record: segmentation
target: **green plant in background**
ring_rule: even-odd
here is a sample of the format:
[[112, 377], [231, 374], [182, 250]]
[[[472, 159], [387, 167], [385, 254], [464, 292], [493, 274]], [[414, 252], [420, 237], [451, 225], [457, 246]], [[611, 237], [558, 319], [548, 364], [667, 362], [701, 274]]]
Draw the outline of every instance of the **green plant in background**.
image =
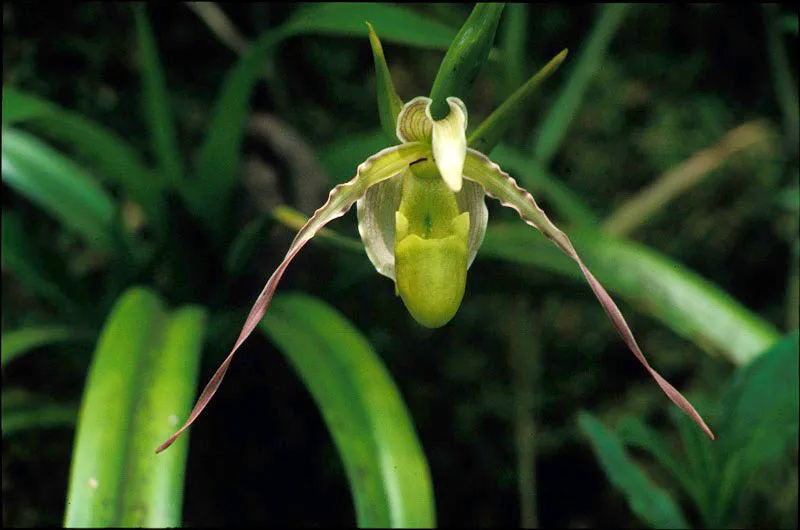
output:
[[[504, 6], [479, 3], [460, 29], [404, 6], [369, 4], [312, 4], [297, 9], [281, 26], [237, 47], [242, 56], [224, 78], [196, 156], [184, 158], [156, 42], [142, 5], [134, 9], [151, 163], [132, 142], [95, 121], [6, 84], [3, 90], [3, 182], [64, 227], [68, 241], [46, 246], [18, 212], [3, 206], [3, 269], [53, 310], [4, 318], [2, 367], [42, 347], [78, 353], [70, 370], [78, 374], [92, 355], [81, 406], [16, 387], [3, 390], [3, 439], [34, 429], [77, 423], [65, 521], [68, 526], [112, 525], [165, 526], [180, 525], [188, 442], [184, 439], [162, 456], [152, 451], [187, 413], [197, 380], [201, 351], [222, 351], [243, 315], [229, 293], [234, 278], [243, 275], [273, 219], [300, 231], [250, 314], [233, 351], [257, 328], [284, 354], [318, 407], [345, 470], [359, 526], [433, 526], [437, 519], [428, 460], [400, 391], [365, 335], [325, 302], [306, 295], [279, 295], [265, 308], [290, 260], [313, 237], [346, 259], [351, 254], [395, 281], [399, 295], [415, 319], [433, 328], [446, 323], [460, 306], [467, 269], [475, 258], [510, 263], [521, 276], [534, 268], [590, 284], [622, 336], [649, 370], [622, 316], [599, 282], [688, 341], [739, 366], [740, 374], [720, 403], [698, 397], [719, 425], [720, 442], [711, 445], [684, 416], [674, 415], [685, 458], [666, 447], [668, 440], [629, 415], [620, 425], [618, 438], [586, 414], [579, 419], [611, 481], [624, 493], [636, 515], [652, 526], [688, 526], [693, 514], [681, 512], [678, 500], [691, 500], [704, 526], [731, 525], [747, 518], [748, 481], [759, 468], [772, 472], [786, 459], [786, 440], [796, 435], [796, 422], [786, 421], [797, 408], [797, 379], [782, 380], [796, 367], [797, 334], [783, 340], [771, 324], [683, 265], [639, 243], [614, 236], [584, 201], [548, 169], [602, 64], [611, 39], [632, 8], [628, 5], [601, 6], [596, 24], [568, 66], [565, 86], [531, 138], [517, 125], [534, 101], [535, 88], [562, 63], [564, 51], [525, 83], [525, 5], [508, 5], [499, 48], [491, 48]], [[310, 220], [284, 205], [242, 226], [233, 213], [241, 183], [243, 142], [251, 92], [262, 77], [281, 114], [295, 116], [275, 60], [281, 43], [302, 34], [370, 37], [382, 132], [345, 136], [318, 153], [330, 173], [347, 173], [364, 158], [355, 180], [340, 186]], [[447, 51], [429, 96], [402, 103], [390, 78], [378, 32], [386, 43]], [[547, 399], [527, 376], [514, 377], [522, 523], [535, 525], [534, 434], [544, 440], [550, 431], [529, 426], [532, 403]], [[538, 373], [543, 354], [522, 362], [538, 345], [541, 322], [532, 336], [525, 321], [543, 319], [548, 299], [533, 301], [536, 311], [523, 311], [497, 294], [502, 311], [484, 313], [507, 327], [513, 367]], [[465, 101], [473, 101], [468, 90], [480, 70], [498, 78], [509, 97], [475, 129], [468, 131]], [[659, 489], [626, 453], [622, 444], [647, 450], [672, 473], [675, 489]], [[522, 224], [498, 220], [487, 226], [486, 192], [517, 209], [524, 220], [547, 235], [556, 247]], [[357, 202], [361, 242], [321, 227]], [[513, 172], [523, 186], [544, 200], [567, 225], [572, 243], [497, 164]], [[184, 429], [210, 399], [234, 353], [230, 354], [206, 388]], [[782, 104], [791, 97], [784, 64], [775, 60]], [[419, 274], [420, 257], [449, 280], [431, 284], [432, 277]], [[425, 307], [434, 288], [447, 293], [441, 306]], [[469, 319], [474, 307], [466, 297], [459, 319]], [[680, 395], [652, 371], [659, 384], [680, 401]], [[783, 393], [769, 392], [780, 380]], [[93, 354], [86, 342], [97, 338]]]
[[673, 415], [672, 419], [680, 434], [682, 450], [680, 455], [657, 433], [637, 418], [628, 416], [620, 420], [617, 434], [612, 432], [589, 413], [582, 413], [579, 419], [581, 429], [590, 442], [609, 480], [624, 494], [632, 510], [651, 528], [690, 528], [686, 518], [672, 494], [656, 485], [634, 462], [624, 446], [643, 449], [664, 468], [681, 493], [689, 498], [699, 512], [704, 528], [730, 528], [744, 516], [751, 516], [752, 491], [750, 485], [757, 473], [769, 473], [774, 477], [786, 477], [785, 461], [792, 442], [797, 440], [800, 386], [798, 382], [798, 334], [796, 330], [738, 372], [728, 386], [719, 408], [722, 412], [719, 431], [720, 441], [712, 449], [692, 431], [683, 418]]

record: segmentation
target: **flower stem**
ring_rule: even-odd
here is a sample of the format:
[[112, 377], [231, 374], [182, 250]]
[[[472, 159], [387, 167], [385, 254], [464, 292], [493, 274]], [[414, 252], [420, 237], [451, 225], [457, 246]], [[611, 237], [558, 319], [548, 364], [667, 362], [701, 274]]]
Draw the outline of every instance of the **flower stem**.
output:
[[535, 323], [540, 320], [533, 317], [525, 299], [521, 296], [513, 299], [508, 317], [509, 351], [509, 364], [512, 374], [515, 409], [515, 433], [517, 460], [518, 491], [520, 500], [520, 520], [521, 528], [538, 528], [536, 481], [536, 445], [535, 390], [538, 378], [540, 349], [538, 327]]

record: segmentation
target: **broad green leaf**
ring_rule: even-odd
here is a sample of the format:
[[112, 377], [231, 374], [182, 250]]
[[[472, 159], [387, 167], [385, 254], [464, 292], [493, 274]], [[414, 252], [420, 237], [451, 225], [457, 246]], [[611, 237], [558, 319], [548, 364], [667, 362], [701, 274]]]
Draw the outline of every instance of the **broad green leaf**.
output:
[[58, 152], [31, 135], [12, 128], [4, 128], [2, 146], [2, 175], [3, 181], [69, 228], [81, 234], [91, 246], [110, 253], [115, 246], [113, 226], [116, 209], [113, 200], [93, 178], [80, 167]]
[[[7, 110], [26, 126], [47, 137], [73, 148], [76, 155], [97, 168], [97, 177], [121, 186], [130, 197], [141, 205], [157, 232], [165, 230], [165, 207], [162, 192], [163, 183], [144, 163], [133, 147], [111, 130], [81, 115], [62, 108], [52, 103], [24, 93], [12, 87], [4, 87], [2, 96], [4, 124]], [[36, 108], [36, 112], [26, 110]]]
[[62, 404], [45, 397], [36, 395], [21, 389], [11, 389], [2, 391], [2, 434], [4, 438], [26, 430], [74, 425], [77, 414], [77, 407], [72, 404]]
[[367, 22], [370, 42], [373, 54], [376, 76], [376, 87], [380, 121], [384, 131], [389, 139], [393, 142], [397, 140], [396, 133], [396, 126], [397, 118], [403, 106], [403, 102], [397, 94], [392, 81], [381, 43], [372, 26]]
[[160, 172], [171, 185], [177, 188], [182, 187], [182, 176], [183, 172], [173, 115], [164, 73], [158, 54], [155, 38], [147, 17], [146, 4], [135, 4], [133, 10], [136, 22], [139, 50], [141, 54], [145, 113], [148, 119], [148, 124], [153, 143], [153, 147], [158, 159]]
[[53, 303], [62, 310], [75, 311], [80, 308], [72, 299], [70, 286], [71, 284], [65, 274], [59, 274], [59, 269], [51, 270], [47, 265], [53, 262], [41, 256], [32, 239], [26, 232], [21, 219], [11, 211], [3, 211], [2, 216], [2, 265], [2, 269], [8, 272], [33, 292]]
[[565, 49], [548, 62], [543, 68], [522, 85], [489, 116], [480, 125], [470, 136], [468, 140], [469, 146], [481, 152], [488, 153], [496, 145], [511, 126], [518, 122], [519, 117], [537, 87], [557, 69], [567, 56], [568, 51]]
[[[800, 408], [798, 401], [800, 393], [798, 354], [799, 347], [798, 334], [796, 330], [748, 365], [741, 368], [732, 381], [724, 402], [724, 415], [720, 427], [720, 445], [717, 450], [724, 467], [719, 485], [717, 513], [728, 514], [750, 478], [763, 467], [780, 462], [787, 454], [791, 441], [797, 442]], [[720, 524], [728, 522], [723, 519]]]
[[39, 347], [51, 344], [79, 339], [87, 336], [85, 332], [64, 326], [38, 326], [3, 332], [0, 352], [0, 366], [4, 367], [9, 362]]
[[650, 479], [630, 457], [615, 434], [608, 430], [602, 423], [586, 412], [581, 412], [578, 422], [581, 430], [588, 439], [599, 462], [609, 480], [625, 497], [633, 512], [651, 528], [690, 528], [680, 509], [668, 492], [653, 483]]
[[187, 306], [169, 313], [157, 295], [149, 290], [134, 288], [122, 295], [111, 312], [99, 339], [87, 380], [79, 414], [70, 475], [65, 521], [67, 527], [112, 526], [129, 527], [178, 526], [180, 521], [188, 438], [181, 439], [169, 454], [155, 455], [155, 448], [175, 427], [179, 419], [187, 414], [194, 394], [206, 319], [203, 308]]
[[[594, 230], [572, 230], [570, 237], [588, 265], [600, 281], [609, 289], [620, 294], [637, 308], [657, 319], [677, 333], [708, 351], [721, 354], [735, 364], [747, 364], [780, 338], [773, 326], [750, 311], [718, 287], [685, 267], [639, 244], [601, 236]], [[519, 223], [490, 223], [479, 256], [497, 258], [514, 263], [540, 267], [576, 280], [581, 280], [580, 271], [548, 241], [533, 230]]]
[[632, 5], [611, 3], [600, 6], [600, 14], [588, 38], [580, 48], [565, 85], [549, 112], [541, 124], [535, 137], [532, 151], [533, 157], [546, 167], [559, 148], [597, 70], [601, 67], [610, 42], [620, 26], [626, 13]]
[[428, 465], [412, 421], [398, 389], [380, 359], [360, 332], [339, 313], [319, 300], [303, 295], [283, 295], [274, 299], [271, 309], [262, 322], [262, 328], [277, 345], [298, 373], [317, 404], [340, 454], [350, 483], [359, 527], [435, 527], [435, 506]]
[[446, 103], [446, 97], [457, 97], [463, 100], [467, 99], [468, 92], [475, 78], [487, 59], [492, 46], [499, 21], [505, 5], [504, 3], [476, 3], [471, 14], [451, 43], [438, 71], [430, 92], [431, 103], [430, 112], [434, 120], [444, 119], [450, 111]]

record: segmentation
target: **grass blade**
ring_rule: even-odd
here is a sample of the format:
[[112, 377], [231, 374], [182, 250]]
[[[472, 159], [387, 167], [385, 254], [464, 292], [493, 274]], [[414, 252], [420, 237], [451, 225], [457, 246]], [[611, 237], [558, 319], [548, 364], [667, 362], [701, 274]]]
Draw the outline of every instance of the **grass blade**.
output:
[[28, 430], [65, 426], [70, 426], [74, 424], [77, 416], [77, 407], [71, 404], [61, 404], [44, 397], [35, 395], [21, 389], [3, 390], [2, 397], [2, 434], [3, 438]]
[[532, 150], [533, 157], [546, 167], [557, 151], [566, 134], [570, 123], [576, 114], [591, 81], [602, 62], [612, 38], [620, 26], [631, 4], [605, 4], [600, 7], [600, 14], [587, 41], [581, 48], [567, 81], [559, 96], [540, 126]]
[[184, 470], [189, 438], [180, 439], [171, 453], [157, 456], [154, 452], [156, 445], [173, 430], [179, 418], [187, 414], [193, 398], [205, 325], [205, 311], [197, 307], [184, 307], [169, 314], [156, 294], [136, 287], [123, 294], [110, 314], [97, 345], [81, 405], [71, 468], [65, 522], [66, 527], [109, 526], [176, 526], [180, 524]]
[[263, 320], [262, 328], [277, 345], [296, 370], [317, 403], [343, 461], [353, 495], [359, 527], [435, 527], [435, 506], [427, 462], [410, 416], [394, 383], [380, 359], [360, 332], [336, 311], [320, 301], [304, 295], [285, 295], [274, 299], [271, 310]]
[[176, 140], [177, 136], [164, 73], [158, 54], [155, 38], [147, 17], [146, 4], [135, 4], [134, 9], [139, 48], [142, 58], [142, 66], [145, 112], [148, 118], [149, 129], [154, 143], [153, 147], [157, 157], [160, 172], [173, 187], [180, 189], [183, 171], [180, 154]]
[[653, 483], [647, 475], [632, 460], [615, 434], [608, 430], [602, 423], [586, 412], [581, 412], [578, 422], [581, 430], [588, 439], [596, 456], [609, 480], [625, 497], [633, 512], [652, 528], [690, 528], [680, 509], [668, 492]]
[[[150, 218], [153, 226], [159, 232], [167, 229], [162, 192], [163, 184], [145, 164], [133, 147], [113, 131], [81, 115], [62, 108], [52, 103], [19, 91], [13, 87], [4, 87], [2, 96], [4, 124], [7, 110], [20, 121], [42, 135], [70, 146], [78, 157], [97, 169], [97, 176], [111, 183], [121, 186], [130, 197], [141, 205]], [[36, 109], [35, 113], [26, 109]]]
[[2, 269], [9, 272], [27, 288], [56, 305], [59, 309], [75, 312], [80, 309], [73, 299], [75, 283], [70, 281], [61, 270], [50, 270], [47, 265], [54, 262], [54, 256], [47, 256], [52, 259], [44, 259], [33, 244], [33, 240], [25, 231], [22, 220], [12, 212], [2, 212]]
[[50, 344], [80, 339], [84, 334], [72, 328], [61, 326], [38, 326], [3, 332], [0, 350], [0, 366], [4, 367], [11, 361], [37, 348]]
[[3, 181], [69, 228], [81, 234], [90, 245], [102, 251], [111, 252], [115, 245], [112, 225], [116, 214], [116, 206], [111, 197], [83, 169], [61, 154], [31, 135], [15, 129], [7, 128], [3, 130], [2, 155], [2, 175]]
[[[609, 289], [622, 295], [625, 299], [644, 312], [651, 315], [676, 332], [707, 351], [721, 354], [735, 364], [747, 364], [780, 338], [775, 328], [743, 306], [722, 290], [685, 267], [656, 252], [636, 243], [598, 236], [595, 230], [571, 231], [570, 236], [586, 262], [600, 281]], [[517, 264], [538, 266], [576, 280], [581, 280], [580, 274], [572, 268], [569, 259], [564, 256], [545, 239], [527, 227], [517, 223], [495, 223], [488, 228], [479, 256], [501, 259]]]

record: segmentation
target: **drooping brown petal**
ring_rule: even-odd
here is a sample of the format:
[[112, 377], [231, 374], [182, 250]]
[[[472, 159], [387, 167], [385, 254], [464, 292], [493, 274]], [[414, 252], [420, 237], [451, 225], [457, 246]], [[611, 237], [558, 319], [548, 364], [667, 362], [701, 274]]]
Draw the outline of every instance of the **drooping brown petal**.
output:
[[358, 167], [356, 177], [351, 180], [332, 189], [327, 202], [313, 214], [306, 224], [299, 230], [283, 260], [269, 279], [250, 311], [231, 351], [212, 377], [204, 389], [184, 425], [156, 449], [156, 454], [166, 449], [197, 419], [217, 390], [236, 352], [257, 326], [265, 313], [281, 278], [290, 263], [305, 244], [313, 238], [315, 234], [329, 222], [345, 214], [356, 201], [372, 186], [395, 175], [416, 160], [430, 155], [430, 147], [418, 142], [414, 142], [391, 147], [383, 150], [369, 158]]
[[539, 207], [529, 192], [520, 187], [512, 178], [484, 155], [469, 148], [463, 176], [481, 185], [488, 195], [498, 200], [504, 206], [514, 209], [526, 223], [540, 231], [553, 242], [566, 254], [577, 263], [597, 298], [619, 334], [636, 357], [647, 370], [667, 396], [713, 439], [714, 435], [700, 415], [682, 394], [669, 383], [649, 364], [637, 343], [627, 323], [611, 297], [582, 261], [566, 234], [556, 227]]

